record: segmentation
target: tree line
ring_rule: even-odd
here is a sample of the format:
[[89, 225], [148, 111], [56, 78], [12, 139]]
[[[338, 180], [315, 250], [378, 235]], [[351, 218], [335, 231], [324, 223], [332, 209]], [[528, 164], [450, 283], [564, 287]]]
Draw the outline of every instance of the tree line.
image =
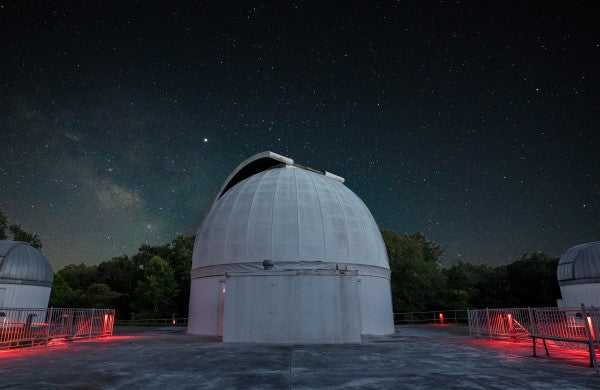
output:
[[4, 213], [0, 210], [0, 240], [5, 240], [10, 238], [6, 231], [9, 230], [13, 240], [18, 241], [28, 242], [32, 246], [38, 249], [42, 249], [42, 244], [40, 239], [38, 235], [34, 233], [30, 233], [24, 230], [19, 223], [14, 223], [10, 224], [7, 218]]
[[[494, 267], [461, 262], [447, 268], [442, 267], [443, 252], [440, 246], [420, 233], [410, 234], [401, 234], [388, 230], [381, 230], [387, 250], [391, 271], [391, 287], [394, 312], [406, 312], [494, 307], [555, 306], [560, 294], [556, 273], [558, 258], [539, 252], [530, 253], [511, 263]], [[115, 308], [119, 319], [148, 318], [187, 317], [190, 287], [190, 273], [195, 236], [179, 236], [167, 244], [155, 246], [142, 245], [136, 254], [118, 256], [97, 265], [75, 264], [68, 265], [56, 272], [50, 298], [50, 307], [78, 307]], [[17, 224], [9, 224], [5, 216], [0, 211], [0, 238], [7, 239], [6, 229], [10, 230], [13, 239], [28, 242], [39, 249], [43, 246], [37, 234], [28, 233]]]
[[[410, 234], [400, 234], [387, 230], [382, 230], [390, 262], [392, 299], [394, 312], [405, 312], [496, 307], [555, 306], [560, 294], [556, 276], [557, 258], [538, 252], [526, 254], [512, 263], [498, 266], [476, 265], [465, 262], [460, 262], [448, 268], [441, 267], [442, 253], [440, 246], [420, 233]], [[116, 307], [119, 318], [129, 318], [135, 313], [135, 317], [163, 318], [173, 316], [187, 317], [189, 298], [191, 261], [194, 241], [194, 236], [180, 236], [168, 244], [159, 246], [142, 245], [136, 255], [115, 257], [98, 265], [70, 265], [56, 272], [50, 304], [55, 307]]]
[[152, 318], [187, 317], [190, 288], [190, 273], [194, 236], [179, 236], [169, 243], [157, 246], [142, 245], [137, 253], [132, 256], [122, 255], [96, 265], [75, 264], [69, 265], [56, 272], [52, 288], [49, 305], [55, 307], [76, 307], [115, 308], [118, 319], [143, 318]]
[[442, 268], [441, 263], [443, 253], [440, 247], [420, 233], [412, 234], [400, 234], [387, 230], [381, 230], [387, 249], [391, 271], [391, 283], [394, 312], [405, 312], [495, 307], [556, 306], [556, 300], [561, 298], [556, 273], [559, 258], [539, 252], [524, 254], [517, 260], [511, 263], [494, 267], [487, 265], [476, 265], [465, 262], [460, 262], [448, 268]]

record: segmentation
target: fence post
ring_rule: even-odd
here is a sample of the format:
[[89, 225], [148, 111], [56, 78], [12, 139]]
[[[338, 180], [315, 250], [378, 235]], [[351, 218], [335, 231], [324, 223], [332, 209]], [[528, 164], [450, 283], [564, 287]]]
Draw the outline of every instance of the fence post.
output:
[[48, 344], [49, 340], [50, 333], [50, 329], [52, 325], [53, 309], [53, 307], [51, 307], [47, 315], [47, 329], [46, 333], [45, 344]]
[[110, 336], [114, 335], [113, 334], [114, 328], [114, 322], [115, 316], [116, 314], [114, 308], [111, 312], [110, 321], [111, 319]]
[[[589, 317], [592, 317], [592, 325], [593, 323], [595, 327], [594, 329], [596, 333], [596, 344], [598, 344], [598, 351], [600, 351], [600, 321], [600, 311], [598, 311], [598, 308], [594, 308], [594, 306], [592, 306], [593, 317], [591, 312]], [[598, 372], [598, 363], [596, 363], [596, 372]], [[593, 320], [595, 319], [596, 321]]]
[[489, 315], [489, 309], [487, 308], [485, 309], [486, 313], [486, 318], [488, 331], [488, 335], [490, 339], [492, 338], [491, 325]]
[[469, 335], [472, 336], [472, 330], [471, 317], [469, 309], [467, 307], [467, 318], [469, 329]]
[[533, 312], [531, 308], [532, 307], [528, 307], [528, 311], [530, 323], [531, 331], [534, 335], [537, 335], [537, 328], [534, 319]]
[[91, 314], [89, 321], [89, 330], [88, 339], [91, 339], [92, 331], [93, 324], [94, 314], [95, 309], [93, 308], [92, 307]]
[[586, 314], [584, 302], [581, 305], [582, 312], [582, 316], [584, 321], [586, 333], [588, 337], [588, 343], [590, 358], [590, 366], [595, 369], [596, 374], [599, 374], [598, 364], [597, 363], [594, 344], [594, 338], [593, 329], [591, 329], [591, 315]]
[[598, 346], [598, 350], [600, 351], [600, 312], [598, 308], [594, 308], [593, 304], [591, 307], [591, 311], [590, 316], [592, 319], [592, 324], [594, 325], [595, 335], [595, 339]]

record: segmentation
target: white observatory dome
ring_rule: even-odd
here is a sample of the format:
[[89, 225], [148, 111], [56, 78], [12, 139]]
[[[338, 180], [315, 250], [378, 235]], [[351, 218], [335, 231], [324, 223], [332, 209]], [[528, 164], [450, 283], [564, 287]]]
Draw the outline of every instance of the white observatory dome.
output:
[[50, 263], [43, 253], [24, 242], [5, 240], [0, 242], [0, 308], [47, 308], [53, 277], [53, 272]]
[[360, 341], [360, 334], [385, 334], [393, 332], [390, 286], [390, 272], [386, 249], [379, 229], [372, 215], [361, 199], [343, 184], [344, 179], [331, 173], [318, 171], [295, 163], [291, 159], [266, 151], [249, 159], [237, 167], [223, 185], [197, 232], [192, 261], [190, 307], [188, 332], [193, 334], [222, 335], [225, 341], [280, 342], [335, 342]]
[[597, 307], [600, 306], [600, 241], [595, 241], [574, 246], [566, 251], [561, 257], [557, 269], [557, 277], [561, 291], [562, 299], [558, 300], [558, 305], [562, 307], [579, 307], [582, 303], [588, 306], [593, 305]]
[[378, 226], [364, 203], [340, 181], [315, 172], [289, 165], [283, 164], [255, 174], [237, 183], [219, 198], [211, 209], [197, 232], [193, 260], [193, 268], [218, 265], [256, 262], [261, 269], [263, 260], [268, 259], [283, 262], [317, 261], [374, 266], [389, 269], [386, 251]]

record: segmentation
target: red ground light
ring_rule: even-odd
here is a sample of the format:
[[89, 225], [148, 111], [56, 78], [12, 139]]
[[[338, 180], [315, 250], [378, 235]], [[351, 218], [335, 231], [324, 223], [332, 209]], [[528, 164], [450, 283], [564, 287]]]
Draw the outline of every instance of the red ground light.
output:
[[73, 344], [86, 343], [96, 343], [119, 342], [144, 338], [146, 336], [138, 335], [124, 335], [120, 336], [115, 336], [67, 341], [64, 338], [51, 340], [45, 345], [30, 347], [24, 347], [0, 350], [0, 359], [7, 358], [6, 359], [24, 357], [47, 353], [50, 351], [69, 351]]
[[[581, 344], [581, 349], [571, 349], [558, 347], [554, 343], [546, 341], [550, 357], [538, 353], [538, 358], [533, 357], [532, 340], [517, 341], [519, 342], [507, 340], [483, 340], [482, 339], [469, 341], [479, 346], [485, 347], [499, 351], [506, 355], [507, 360], [522, 360], [525, 365], [528, 359], [547, 359], [549, 360], [577, 366], [589, 367], [589, 352], [586, 345]], [[541, 340], [537, 340], [537, 345], [538, 351], [543, 351], [543, 345]]]

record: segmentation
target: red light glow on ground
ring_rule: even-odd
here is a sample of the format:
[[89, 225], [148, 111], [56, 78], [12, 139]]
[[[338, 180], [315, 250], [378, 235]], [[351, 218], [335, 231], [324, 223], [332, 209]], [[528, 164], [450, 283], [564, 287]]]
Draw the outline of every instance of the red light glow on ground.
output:
[[474, 339], [476, 340], [467, 341], [479, 347], [483, 347], [495, 350], [504, 354], [506, 359], [510, 361], [522, 360], [523, 364], [527, 364], [528, 359], [544, 359], [577, 366], [589, 367], [589, 353], [586, 345], [582, 344], [578, 344], [580, 349], [561, 348], [551, 341], [546, 341], [550, 357], [545, 355], [543, 344], [541, 340], [537, 340], [538, 357], [533, 357], [533, 348], [531, 339], [524, 340], [515, 342], [510, 340], [492, 340]]
[[63, 351], [67, 351], [75, 345], [83, 343], [88, 343], [103, 344], [111, 342], [120, 342], [138, 340], [149, 336], [137, 335], [122, 335], [120, 336], [113, 336], [90, 339], [82, 339], [70, 341], [66, 341], [65, 339], [58, 339], [50, 340], [47, 345], [36, 346], [32, 347], [24, 347], [0, 350], [0, 359], [7, 358], [14, 358], [23, 357], [42, 354], [52, 352]]
[[79, 340], [76, 342], [92, 342], [90, 343], [97, 342], [112, 342], [133, 340], [145, 338], [150, 336], [136, 335], [121, 335], [119, 336], [113, 336], [101, 338], [98, 338], [90, 340]]

